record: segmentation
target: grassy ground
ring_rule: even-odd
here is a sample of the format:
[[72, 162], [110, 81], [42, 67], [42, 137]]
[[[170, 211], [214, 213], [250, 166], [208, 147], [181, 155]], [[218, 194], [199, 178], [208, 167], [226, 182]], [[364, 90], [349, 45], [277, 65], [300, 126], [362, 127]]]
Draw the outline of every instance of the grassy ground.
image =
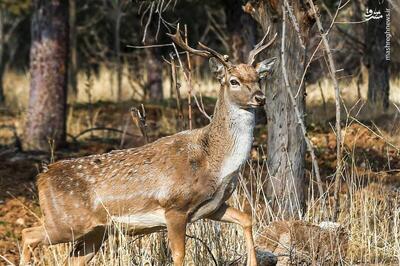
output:
[[[348, 250], [337, 262], [341, 264], [396, 264], [400, 263], [400, 121], [400, 113], [395, 105], [400, 94], [400, 80], [392, 81], [391, 96], [393, 103], [388, 112], [383, 113], [365, 104], [365, 84], [360, 87], [360, 100], [355, 81], [342, 81], [343, 111], [344, 163], [339, 222], [348, 236]], [[22, 229], [39, 223], [40, 209], [37, 202], [37, 193], [34, 182], [35, 175], [40, 171], [41, 162], [50, 160], [49, 154], [27, 154], [13, 151], [14, 133], [12, 127], [16, 126], [16, 135], [22, 132], [27, 95], [26, 84], [21, 81], [11, 90], [12, 83], [19, 79], [8, 75], [6, 81], [8, 85], [6, 95], [15, 102], [1, 112], [0, 125], [7, 126], [0, 129], [0, 187], [0, 266], [18, 262], [20, 247], [20, 233]], [[68, 133], [74, 137], [89, 127], [107, 127], [121, 129], [125, 134], [106, 131], [89, 132], [72, 141], [68, 149], [56, 151], [55, 159], [105, 152], [113, 149], [143, 145], [143, 139], [134, 135], [139, 135], [139, 130], [133, 126], [128, 111], [133, 102], [114, 104], [110, 90], [105, 89], [109, 76], [100, 75], [92, 84], [90, 89], [95, 101], [102, 100], [110, 103], [87, 104], [84, 85], [85, 78], [81, 77], [82, 87], [78, 96], [79, 105], [70, 105], [68, 120]], [[202, 221], [189, 225], [186, 261], [188, 265], [233, 265], [243, 263], [246, 254], [241, 229], [234, 225]], [[257, 125], [256, 139], [251, 158], [242, 170], [239, 186], [230, 200], [233, 205], [252, 212], [255, 221], [254, 232], [259, 239], [272, 221], [280, 219], [271, 213], [264, 191], [264, 184], [267, 177], [265, 152], [267, 133], [264, 125]], [[329, 81], [322, 81], [321, 86], [317, 84], [308, 86], [307, 106], [308, 110], [307, 122], [311, 140], [314, 144], [326, 190], [332, 188], [335, 168], [335, 155], [336, 139], [331, 127], [334, 123], [333, 89]], [[114, 236], [109, 238], [103, 249], [96, 257], [92, 265], [160, 265], [171, 264], [165, 231], [147, 236], [126, 237], [123, 233], [125, 229], [122, 225], [116, 224], [111, 230]], [[307, 210], [302, 220], [317, 224], [332, 217], [332, 196], [329, 192], [321, 196], [317, 194], [312, 174], [310, 159], [307, 155], [306, 187], [307, 191]], [[177, 131], [176, 112], [171, 103], [166, 102], [163, 106], [147, 105], [150, 138], [154, 139]], [[36, 265], [61, 265], [68, 255], [69, 245], [58, 245], [54, 247], [44, 247], [36, 250], [34, 261]], [[318, 246], [300, 260], [305, 264], [317, 263]], [[195, 112], [195, 127], [207, 123], [200, 113]], [[198, 88], [206, 95], [214, 95], [211, 86]], [[298, 263], [296, 254], [288, 250], [289, 258]], [[212, 111], [212, 101], [206, 102], [208, 113]], [[206, 84], [214, 84], [208, 80]]]

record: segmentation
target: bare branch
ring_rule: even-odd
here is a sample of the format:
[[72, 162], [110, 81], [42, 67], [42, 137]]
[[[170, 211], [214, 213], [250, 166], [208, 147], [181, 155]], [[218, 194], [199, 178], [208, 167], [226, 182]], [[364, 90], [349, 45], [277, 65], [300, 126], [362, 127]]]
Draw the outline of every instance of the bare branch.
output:
[[137, 137], [138, 136], [131, 133], [125, 132], [121, 130], [113, 128], [105, 127], [93, 127], [95, 128], [90, 128], [85, 130], [74, 136], [69, 134], [67, 135], [72, 138], [76, 143], [77, 139], [86, 134], [95, 131], [110, 131], [119, 133]]
[[205, 110], [204, 104], [203, 104], [201, 92], [199, 92], [200, 96], [200, 104], [196, 96], [196, 94], [193, 95], [197, 106], [200, 112], [211, 122], [212, 119], [211, 118], [207, 113]]
[[175, 60], [172, 54], [170, 54], [171, 70], [172, 85], [174, 90], [175, 90], [176, 95], [176, 99], [178, 114], [178, 120], [183, 121], [184, 121], [183, 110], [181, 103], [180, 85], [178, 84], [177, 80], [177, 76], [176, 65]]
[[[298, 90], [295, 96], [295, 98], [297, 98], [299, 93], [300, 93], [302, 87], [305, 79], [305, 76], [310, 65], [314, 58], [322, 43], [322, 37], [309, 60], [304, 70]], [[332, 19], [331, 23], [328, 30], [326, 32], [326, 36], [330, 32], [338, 15], [340, 8], [342, 0], [340, 0], [338, 9], [337, 9], [335, 14]]]
[[339, 190], [341, 178], [342, 166], [342, 149], [341, 125], [340, 123], [341, 119], [340, 94], [340, 90], [338, 82], [336, 78], [336, 69], [331, 50], [323, 27], [320, 19], [316, 11], [317, 9], [312, 0], [307, 0], [314, 12], [316, 21], [322, 40], [328, 59], [328, 66], [330, 70], [329, 72], [334, 85], [335, 92], [336, 114], [336, 128], [337, 148], [337, 152], [336, 156], [337, 161], [335, 178], [334, 195], [335, 206], [334, 207], [334, 214], [333, 219], [337, 221], [339, 210]]
[[[189, 83], [189, 78], [187, 72], [183, 66], [182, 62], [179, 56], [179, 54], [176, 47], [174, 43], [172, 43], [172, 45], [173, 47], [178, 60], [180, 68], [182, 69], [184, 77], [187, 83], [188, 81]], [[196, 104], [201, 113], [206, 116], [209, 120], [211, 120], [210, 116], [204, 111], [204, 108], [203, 108], [199, 105], [195, 95], [195, 98]], [[193, 48], [188, 47], [191, 49]]]
[[295, 16], [292, 11], [292, 9], [287, 0], [284, 0], [284, 6], [286, 7], [286, 11], [287, 10], [293, 26], [296, 32], [300, 42], [301, 47], [304, 49], [306, 49], [300, 31], [299, 23], [297, 21]]
[[139, 46], [131, 45], [127, 45], [126, 47], [138, 49], [156, 48], [165, 47], [172, 46], [172, 44], [168, 43], [169, 44], [164, 44], [148, 45]]
[[131, 108], [131, 116], [134, 123], [140, 130], [142, 134], [145, 139], [146, 143], [149, 143], [149, 137], [148, 139], [147, 129], [146, 116], [145, 109], [143, 104], [141, 104], [141, 107], [142, 111], [135, 107]]
[[[188, 94], [188, 112], [189, 128], [191, 131], [192, 127], [192, 107], [191, 103], [192, 93], [192, 88], [191, 69], [191, 65], [190, 56], [189, 52], [186, 52], [187, 66], [188, 66], [187, 71], [188, 83], [189, 87]], [[185, 44], [188, 46], [187, 26], [185, 23], [184, 28], [185, 40]]]
[[148, 28], [152, 19], [152, 17], [154, 6], [154, 2], [152, 2], [150, 7], [149, 16], [145, 26], [143, 36], [142, 41], [143, 45], [145, 42]]

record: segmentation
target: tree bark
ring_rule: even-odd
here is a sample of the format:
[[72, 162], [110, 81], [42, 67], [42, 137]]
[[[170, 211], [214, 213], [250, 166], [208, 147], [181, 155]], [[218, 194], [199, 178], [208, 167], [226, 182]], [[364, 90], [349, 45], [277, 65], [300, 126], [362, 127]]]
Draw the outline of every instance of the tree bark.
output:
[[246, 62], [248, 54], [253, 48], [256, 43], [256, 22], [252, 19], [250, 15], [242, 11], [242, 1], [238, 0], [229, 0], [224, 3], [225, 8], [227, 29], [229, 34], [230, 38], [229, 42], [231, 50], [230, 54], [232, 57], [232, 61], [238, 63], [242, 63]]
[[76, 97], [78, 92], [77, 75], [78, 71], [77, 67], [77, 46], [76, 41], [77, 43], [76, 24], [76, 0], [69, 0], [69, 38], [70, 48], [69, 75], [69, 84], [70, 92]]
[[157, 53], [153, 51], [148, 50], [147, 53], [147, 76], [148, 92], [149, 98], [151, 101], [158, 102], [162, 101], [164, 97], [163, 93], [162, 78], [162, 66], [163, 62], [161, 60], [161, 56]]
[[0, 105], [5, 103], [4, 86], [3, 81], [4, 83], [4, 74], [6, 67], [6, 63], [4, 59], [4, 55], [3, 48], [2, 46], [4, 45], [0, 43], [0, 99]]
[[386, 37], [385, 33], [386, 29], [386, 10], [388, 6], [387, 0], [378, 1], [376, 0], [368, 0], [367, 7], [373, 11], [378, 11], [382, 14], [383, 18], [379, 19], [372, 19], [367, 22], [366, 29], [366, 49], [365, 53], [366, 59], [366, 65], [368, 69], [369, 76], [368, 81], [368, 102], [376, 106], [385, 110], [389, 107], [389, 61], [386, 57], [386, 50], [385, 46], [386, 42]]
[[42, 0], [33, 0], [34, 11], [31, 28], [32, 36], [32, 41], [30, 53], [30, 73], [31, 77], [29, 105], [28, 109], [26, 126], [24, 134], [24, 149], [31, 150], [40, 150], [47, 151], [49, 148], [49, 140], [54, 141], [54, 146], [59, 147], [65, 144], [66, 134], [66, 106], [68, 71], [68, 34], [69, 30], [68, 11], [68, 0], [54, 0], [50, 1]]
[[4, 51], [5, 47], [4, 32], [4, 19], [3, 10], [0, 10], [0, 104], [3, 104], [5, 100], [4, 93], [3, 80], [3, 76], [5, 68]]
[[120, 44], [120, 29], [122, 14], [121, 6], [119, 0], [116, 4], [115, 16], [114, 42], [115, 40], [114, 46], [115, 44], [115, 62], [117, 82], [117, 100], [119, 103], [122, 99], [122, 65], [121, 61]]
[[[268, 176], [267, 193], [276, 215], [281, 218], [299, 218], [303, 213], [305, 205], [305, 199], [304, 174], [306, 145], [294, 109], [290, 101], [287, 90], [283, 89], [284, 83], [281, 63], [279, 59], [274, 67], [275, 71], [270, 79], [266, 81], [265, 86], [267, 98], [266, 109], [268, 125], [268, 133], [267, 154]], [[302, 75], [305, 68], [306, 60], [307, 44], [309, 40], [309, 30], [314, 22], [304, 10], [308, 10], [302, 0], [289, 1], [300, 32], [296, 32], [289, 15], [286, 16], [285, 56], [285, 63], [289, 77], [289, 83], [293, 95], [297, 95], [296, 103], [301, 115], [305, 114], [305, 86], [299, 88]], [[271, 27], [270, 37], [277, 33], [277, 38], [267, 53], [269, 57], [280, 57], [280, 53], [282, 41], [282, 24], [283, 0], [261, 1], [246, 4], [245, 11], [250, 13], [261, 26], [264, 33]]]
[[[156, 48], [152, 49], [146, 49], [146, 56], [147, 64], [146, 62], [147, 70], [147, 80], [146, 93], [148, 96], [150, 101], [157, 102], [161, 102], [164, 98], [163, 92], [162, 75], [162, 68], [163, 62], [161, 57], [160, 50]], [[149, 34], [147, 38], [148, 40], [148, 44], [155, 44], [156, 41], [152, 32], [156, 30], [149, 30]]]

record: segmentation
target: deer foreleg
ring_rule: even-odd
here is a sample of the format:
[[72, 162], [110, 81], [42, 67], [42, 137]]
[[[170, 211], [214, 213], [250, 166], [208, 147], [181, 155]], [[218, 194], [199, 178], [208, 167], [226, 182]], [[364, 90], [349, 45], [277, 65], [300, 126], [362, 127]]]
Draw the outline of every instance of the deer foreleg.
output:
[[247, 265], [252, 266], [257, 265], [256, 256], [252, 231], [252, 219], [250, 215], [244, 212], [238, 210], [232, 207], [231, 207], [224, 203], [216, 212], [212, 214], [207, 218], [218, 221], [234, 223], [243, 227], [247, 250]]
[[179, 266], [183, 265], [184, 261], [185, 253], [185, 243], [186, 229], [187, 219], [186, 214], [181, 213], [177, 211], [171, 211], [167, 211], [165, 215], [166, 219], [167, 228], [168, 234], [168, 238], [170, 242], [170, 246], [173, 258], [174, 266]]

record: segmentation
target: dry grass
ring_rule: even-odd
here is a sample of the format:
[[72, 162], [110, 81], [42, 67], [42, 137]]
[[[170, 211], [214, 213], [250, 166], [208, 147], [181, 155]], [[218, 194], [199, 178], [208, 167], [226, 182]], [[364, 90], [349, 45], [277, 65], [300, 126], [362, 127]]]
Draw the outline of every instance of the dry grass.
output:
[[[346, 159], [341, 198], [339, 221], [349, 236], [347, 254], [336, 263], [344, 265], [400, 263], [400, 191], [393, 186], [377, 182], [375, 176], [380, 174], [368, 168], [369, 162], [363, 158], [367, 170], [361, 171], [357, 164], [359, 159], [350, 147], [346, 151]], [[244, 262], [246, 255], [241, 228], [235, 225], [204, 221], [199, 221], [189, 226], [187, 232], [186, 265], [215, 265], [214, 260], [219, 265], [225, 265]], [[90, 265], [168, 265], [172, 263], [165, 231], [145, 236], [128, 236], [124, 234], [125, 228], [121, 225], [113, 223], [109, 230], [111, 235], [100, 252], [96, 256]], [[254, 218], [254, 233], [256, 237], [262, 234], [271, 222], [279, 219], [273, 215], [264, 191], [266, 171], [266, 161], [262, 150], [259, 150], [258, 161], [248, 164], [242, 172], [238, 189], [234, 193], [230, 201], [231, 204], [241, 209], [251, 210]], [[307, 105], [310, 111], [309, 121], [328, 121], [335, 115], [329, 109], [334, 98], [332, 85], [327, 81], [322, 81], [322, 92], [327, 103], [325, 107], [321, 104], [321, 91], [317, 84], [308, 86]], [[29, 77], [8, 72], [5, 81], [6, 95], [9, 102], [15, 110], [24, 111], [27, 103]], [[302, 220], [317, 224], [331, 217], [332, 209], [332, 198], [327, 194], [321, 197], [315, 194], [314, 187], [310, 184], [308, 196], [306, 213]], [[360, 109], [356, 84], [352, 81], [342, 81], [343, 99], [349, 111], [354, 106], [353, 111], [345, 114], [347, 125], [343, 130], [348, 130], [352, 116], [358, 118], [379, 116], [378, 112], [366, 106]], [[102, 69], [99, 76], [93, 78], [91, 92], [94, 101], [115, 101], [116, 90], [111, 84], [112, 76], [109, 71]], [[34, 261], [34, 265], [62, 265], [67, 258], [71, 245], [66, 244], [38, 249]], [[80, 132], [90, 124], [102, 120], [100, 111], [95, 110], [89, 119], [87, 114], [81, 116], [74, 110], [70, 110], [68, 126], [70, 134]], [[205, 95], [215, 95], [215, 83], [210, 80], [206, 80], [196, 87]], [[400, 79], [391, 81], [391, 101], [400, 103]], [[78, 78], [80, 86], [77, 101], [85, 103], [88, 96], [84, 89], [86, 79], [83, 75]], [[399, 148], [399, 139], [386, 131], [374, 132], [386, 140]], [[124, 97], [131, 99], [134, 95], [126, 77], [124, 81]], [[175, 127], [163, 117], [162, 127], [169, 133]], [[308, 264], [316, 263], [315, 257], [311, 253], [303, 263]], [[366, 98], [366, 87], [365, 82], [360, 89], [362, 99]], [[169, 81], [164, 79], [165, 95], [169, 96]], [[398, 112], [393, 105], [388, 113]], [[292, 253], [289, 258], [295, 260], [296, 254]], [[125, 121], [122, 117], [118, 124], [123, 125]], [[351, 135], [344, 134], [346, 142]], [[183, 91], [188, 87], [183, 84]], [[398, 173], [395, 179], [400, 179]], [[321, 148], [317, 142], [317, 148]]]
[[[8, 70], [4, 76], [4, 91], [7, 101], [7, 106], [14, 111], [25, 111], [28, 104], [29, 94], [29, 82], [30, 78], [29, 73], [18, 73]], [[114, 72], [104, 67], [100, 67], [99, 73], [90, 75], [91, 84], [90, 93], [92, 102], [117, 102], [117, 87], [116, 76]], [[127, 100], [142, 100], [141, 96], [143, 88], [141, 83], [145, 84], [145, 76], [142, 82], [136, 82], [133, 78], [129, 78], [128, 68], [124, 68], [123, 72], [122, 87], [122, 99]], [[218, 88], [217, 82], [212, 79], [207, 78], [198, 82], [193, 82], [193, 90], [200, 92], [204, 95], [215, 96], [215, 92]], [[89, 103], [89, 96], [87, 88], [88, 79], [87, 74], [80, 72], [78, 75], [78, 92], [77, 96], [73, 101], [77, 103]], [[171, 95], [170, 80], [166, 73], [164, 73], [163, 85], [164, 95], [168, 99]], [[188, 85], [182, 76], [179, 80], [181, 84], [181, 89], [182, 95], [187, 95]]]
[[[339, 222], [349, 235], [347, 256], [341, 258], [337, 263], [351, 265], [360, 264], [395, 264], [400, 263], [400, 196], [399, 191], [391, 187], [377, 183], [372, 183], [366, 186], [367, 176], [357, 174], [357, 170], [353, 168], [346, 177], [348, 185], [347, 193], [342, 194], [341, 207]], [[234, 262], [244, 262], [246, 256], [244, 242], [241, 229], [237, 225], [219, 223], [207, 221], [199, 221], [189, 226], [188, 229], [186, 265], [215, 265], [214, 260], [220, 265], [227, 265]], [[125, 236], [123, 225], [113, 223], [109, 230], [111, 235], [102, 249], [90, 265], [168, 265], [172, 263], [165, 232], [156, 233], [146, 236]], [[243, 207], [250, 197], [255, 226], [254, 231], [256, 237], [262, 233], [270, 222], [278, 219], [266, 214], [269, 208], [261, 184], [260, 174], [264, 173], [265, 162], [261, 161], [245, 179], [256, 181], [252, 191], [243, 177], [231, 200], [231, 203], [239, 208]], [[67, 259], [71, 246], [67, 244], [41, 248], [34, 261], [35, 265], [61, 265]], [[321, 200], [310, 195], [307, 212], [303, 220], [317, 224], [324, 221], [321, 214], [330, 214], [332, 209], [329, 203], [321, 210]], [[320, 248], [316, 246], [306, 258], [303, 255], [302, 263], [309, 264], [314, 263], [319, 259], [311, 254]], [[296, 261], [297, 255], [295, 251], [288, 256], [292, 261]]]
[[[10, 107], [22, 110], [26, 108], [29, 96], [29, 73], [18, 73], [11, 71], [7, 71], [4, 77], [5, 94]], [[103, 101], [110, 102], [116, 101], [117, 92], [116, 83], [116, 76], [114, 72], [104, 67], [100, 67], [99, 73], [91, 75], [92, 83], [91, 93], [93, 102]], [[307, 106], [321, 106], [323, 96], [327, 103], [334, 101], [334, 92], [332, 82], [328, 79], [324, 79], [320, 83], [310, 84], [307, 85]], [[363, 101], [367, 99], [367, 74], [364, 74], [364, 78], [358, 86], [355, 78], [348, 77], [340, 80], [341, 95], [344, 100], [349, 103], [356, 103], [360, 96]], [[132, 80], [129, 76], [128, 69], [125, 67], [122, 82], [122, 98], [126, 100], [132, 99], [141, 100], [136, 92], [141, 92], [142, 88], [139, 83]], [[198, 78], [194, 77], [194, 88], [196, 92], [200, 92], [204, 95], [215, 97], [215, 93], [219, 87], [218, 83], [214, 80], [210, 78], [203, 79], [199, 82]], [[88, 103], [88, 95], [86, 86], [87, 82], [87, 75], [81, 72], [78, 76], [78, 94], [76, 99], [73, 99], [78, 103]], [[390, 83], [390, 102], [400, 104], [400, 78], [394, 77]], [[171, 94], [170, 83], [169, 77], [164, 73], [163, 85], [165, 98], [169, 98]], [[187, 95], [188, 87], [184, 78], [180, 76], [181, 90], [183, 95]]]

